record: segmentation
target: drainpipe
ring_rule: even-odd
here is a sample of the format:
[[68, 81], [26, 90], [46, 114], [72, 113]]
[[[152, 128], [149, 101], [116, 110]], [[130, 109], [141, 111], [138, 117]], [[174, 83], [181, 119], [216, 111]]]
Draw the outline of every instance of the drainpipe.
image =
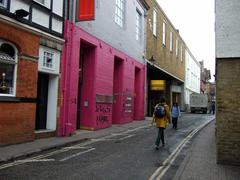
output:
[[70, 83], [70, 79], [71, 61], [71, 57], [72, 59], [71, 53], [72, 55], [71, 51], [73, 32], [73, 27], [70, 21], [66, 19], [65, 24], [65, 29], [64, 33], [65, 41], [64, 47], [61, 64], [61, 94], [60, 113], [60, 119], [61, 125], [59, 135], [62, 136], [66, 136], [71, 134], [72, 130], [72, 123], [70, 122], [69, 115], [69, 114], [70, 92], [68, 86], [69, 88]]

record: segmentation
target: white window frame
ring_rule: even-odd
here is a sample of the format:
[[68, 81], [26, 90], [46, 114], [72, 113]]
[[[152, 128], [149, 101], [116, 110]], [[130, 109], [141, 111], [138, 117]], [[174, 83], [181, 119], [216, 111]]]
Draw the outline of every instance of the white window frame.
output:
[[41, 0], [44, 2], [40, 2], [39, 0], [34, 0], [35, 2], [40, 4], [48, 8], [49, 10], [50, 8], [51, 4], [50, 6], [51, 2], [50, 0]]
[[[54, 52], [51, 52], [47, 50], [44, 50], [43, 53], [43, 60], [42, 64], [43, 62], [42, 66], [44, 69], [53, 70], [55, 70], [55, 61]], [[50, 57], [52, 62], [51, 63], [51, 64], [47, 62], [47, 58], [49, 58]]]
[[[39, 56], [38, 67], [38, 71], [50, 74], [57, 74], [55, 75], [59, 74], [60, 58], [60, 52], [56, 50], [43, 46], [40, 46], [39, 51]], [[52, 66], [48, 66], [45, 64], [44, 64], [46, 61], [45, 56], [45, 52], [51, 54], [52, 54]]]
[[174, 51], [173, 50], [173, 33], [174, 32], [170, 31], [170, 52]]
[[125, 0], [115, 0], [115, 23], [117, 24], [122, 28], [123, 28], [124, 22], [125, 18], [124, 20], [125, 14]]
[[7, 8], [7, 0], [3, 0], [3, 3], [0, 3], [0, 7]]
[[157, 36], [157, 14], [156, 10], [153, 10], [153, 35], [156, 36]]
[[166, 45], [166, 23], [167, 22], [163, 21], [163, 26], [162, 39], [162, 43], [165, 47]]
[[176, 57], [178, 57], [178, 39], [176, 39]]
[[137, 41], [141, 41], [142, 33], [142, 14], [138, 11], [140, 10], [136, 10], [136, 39]]
[[0, 93], [0, 96], [9, 96], [13, 97], [16, 96], [16, 85], [17, 73], [18, 57], [18, 51], [16, 47], [11, 43], [7, 41], [1, 40], [0, 38], [0, 46], [5, 43], [10, 45], [14, 48], [15, 52], [15, 58], [14, 56], [15, 62], [13, 73], [14, 73], [13, 76], [13, 87], [12, 94], [6, 94]]

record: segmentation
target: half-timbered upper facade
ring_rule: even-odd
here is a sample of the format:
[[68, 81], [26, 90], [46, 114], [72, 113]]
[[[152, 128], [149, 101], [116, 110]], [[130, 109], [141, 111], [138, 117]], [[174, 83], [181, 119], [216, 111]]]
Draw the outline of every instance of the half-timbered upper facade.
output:
[[0, 15], [1, 19], [3, 19], [7, 21], [11, 21], [11, 19], [13, 19], [25, 24], [56, 36], [61, 37], [63, 36], [64, 10], [63, 12], [64, 6], [64, 0], [1, 0], [0, 3]]

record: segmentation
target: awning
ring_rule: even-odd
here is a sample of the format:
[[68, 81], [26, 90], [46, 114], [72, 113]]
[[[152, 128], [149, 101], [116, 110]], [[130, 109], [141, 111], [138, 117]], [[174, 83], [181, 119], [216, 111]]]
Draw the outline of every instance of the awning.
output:
[[146, 59], [145, 60], [146, 62], [160, 70], [169, 75], [182, 82], [183, 84], [184, 82], [185, 81], [181, 79], [172, 74], [161, 68], [155, 64], [150, 61]]

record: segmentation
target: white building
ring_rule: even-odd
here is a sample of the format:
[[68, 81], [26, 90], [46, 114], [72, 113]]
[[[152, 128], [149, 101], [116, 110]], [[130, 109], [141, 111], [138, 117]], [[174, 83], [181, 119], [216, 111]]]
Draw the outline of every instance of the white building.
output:
[[192, 54], [189, 49], [186, 49], [185, 54], [185, 58], [186, 62], [185, 67], [185, 81], [184, 94], [185, 110], [188, 111], [189, 109], [190, 99], [190, 95], [195, 92], [196, 93], [200, 93], [200, 65], [199, 63]]

